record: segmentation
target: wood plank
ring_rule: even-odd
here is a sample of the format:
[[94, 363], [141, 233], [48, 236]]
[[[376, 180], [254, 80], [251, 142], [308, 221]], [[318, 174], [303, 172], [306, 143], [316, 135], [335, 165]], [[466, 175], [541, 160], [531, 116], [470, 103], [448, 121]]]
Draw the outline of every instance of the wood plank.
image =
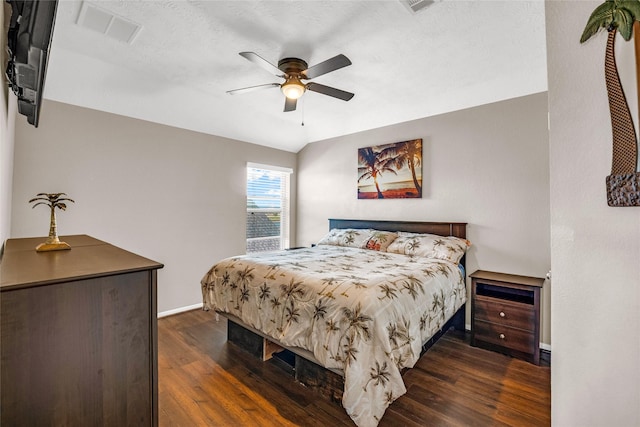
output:
[[344, 385], [344, 378], [337, 374], [316, 364], [296, 355], [295, 363], [296, 371], [296, 379], [304, 384], [309, 388], [330, 401], [340, 404], [342, 400]]
[[[177, 426], [279, 425], [288, 426], [354, 426], [340, 404], [330, 402], [299, 383], [272, 360], [263, 362], [226, 341], [226, 320], [216, 321], [213, 313], [196, 310], [161, 319], [158, 323], [159, 335], [160, 426]], [[469, 336], [451, 331], [444, 335], [404, 376], [408, 391], [389, 407], [379, 425], [383, 427], [398, 426], [522, 426], [550, 426], [550, 366], [538, 366], [504, 355], [469, 346]]]

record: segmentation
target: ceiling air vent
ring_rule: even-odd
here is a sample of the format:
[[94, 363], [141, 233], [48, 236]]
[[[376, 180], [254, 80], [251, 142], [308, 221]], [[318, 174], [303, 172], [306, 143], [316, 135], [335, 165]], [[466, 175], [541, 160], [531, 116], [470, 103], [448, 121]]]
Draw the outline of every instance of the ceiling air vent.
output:
[[432, 4], [438, 0], [399, 0], [408, 10], [414, 13], [416, 13], [424, 9], [428, 6]]
[[87, 2], [83, 2], [78, 18], [76, 23], [81, 26], [103, 34], [119, 41], [131, 44], [142, 29], [141, 25], [107, 11]]

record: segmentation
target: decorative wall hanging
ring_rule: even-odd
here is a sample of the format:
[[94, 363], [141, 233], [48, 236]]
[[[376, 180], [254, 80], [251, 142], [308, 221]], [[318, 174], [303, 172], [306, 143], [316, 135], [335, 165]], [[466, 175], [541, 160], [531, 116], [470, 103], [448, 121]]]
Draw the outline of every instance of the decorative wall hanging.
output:
[[412, 140], [362, 148], [358, 149], [358, 199], [409, 198], [422, 198], [422, 138]]
[[[607, 28], [608, 36], [605, 54], [605, 79], [609, 103], [612, 127], [613, 145], [612, 168], [611, 175], [606, 177], [607, 199], [608, 205], [613, 207], [640, 206], [640, 173], [638, 169], [638, 142], [634, 125], [628, 105], [619, 76], [615, 56], [615, 38], [618, 31], [627, 42], [631, 38], [636, 21], [640, 19], [640, 0], [608, 0], [596, 8], [590, 17], [580, 40], [582, 44], [602, 28]], [[636, 55], [640, 54], [640, 43], [637, 36], [634, 40], [636, 48]], [[638, 79], [638, 66], [636, 66], [636, 76]]]
[[31, 207], [34, 208], [39, 205], [45, 205], [50, 207], [50, 227], [48, 239], [36, 247], [36, 251], [41, 252], [45, 251], [64, 250], [72, 249], [66, 242], [60, 241], [57, 234], [57, 226], [55, 210], [57, 208], [62, 210], [66, 210], [67, 206], [65, 202], [69, 201], [70, 202], [75, 203], [72, 199], [63, 197], [67, 195], [64, 193], [38, 193], [36, 197], [30, 200], [29, 203], [37, 202]]

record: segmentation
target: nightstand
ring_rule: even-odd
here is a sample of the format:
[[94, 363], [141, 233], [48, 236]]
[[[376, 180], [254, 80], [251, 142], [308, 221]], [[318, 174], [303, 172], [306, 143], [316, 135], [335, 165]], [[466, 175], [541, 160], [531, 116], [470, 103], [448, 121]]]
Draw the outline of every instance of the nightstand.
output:
[[544, 282], [543, 278], [506, 274], [479, 270], [470, 275], [472, 282], [471, 328], [471, 345], [508, 354], [512, 356], [526, 360], [535, 364], [539, 364], [540, 352], [539, 346], [540, 338], [540, 293]]

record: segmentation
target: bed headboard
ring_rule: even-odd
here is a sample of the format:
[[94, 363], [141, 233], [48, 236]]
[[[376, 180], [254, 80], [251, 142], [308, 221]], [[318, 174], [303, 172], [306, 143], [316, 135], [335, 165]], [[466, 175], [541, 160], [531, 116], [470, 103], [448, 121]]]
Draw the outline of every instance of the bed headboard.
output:
[[406, 221], [390, 221], [368, 220], [329, 219], [329, 229], [338, 229], [353, 228], [357, 229], [366, 228], [370, 228], [385, 231], [401, 231], [419, 233], [426, 233], [445, 236], [453, 236], [466, 239], [466, 229], [467, 223], [453, 222], [428, 222]]

